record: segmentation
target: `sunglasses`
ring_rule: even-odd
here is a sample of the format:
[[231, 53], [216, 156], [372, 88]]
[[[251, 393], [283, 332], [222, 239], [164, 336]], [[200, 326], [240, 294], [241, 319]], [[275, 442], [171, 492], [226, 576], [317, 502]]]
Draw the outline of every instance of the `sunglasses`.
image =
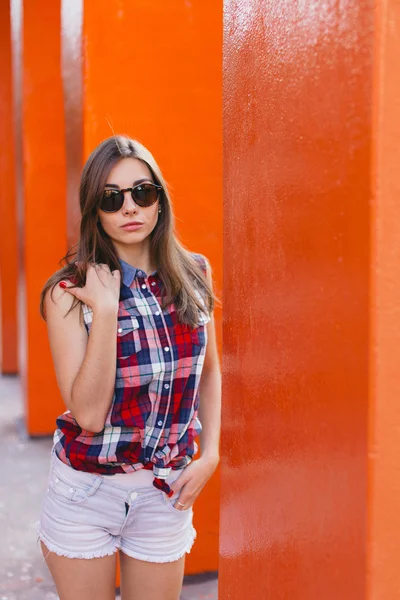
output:
[[120, 210], [124, 203], [124, 193], [129, 190], [132, 198], [137, 205], [141, 207], [148, 207], [154, 204], [158, 200], [161, 190], [163, 189], [162, 186], [151, 183], [142, 183], [132, 188], [128, 188], [119, 190], [113, 189], [105, 189], [100, 203], [100, 208], [102, 211], [112, 213]]

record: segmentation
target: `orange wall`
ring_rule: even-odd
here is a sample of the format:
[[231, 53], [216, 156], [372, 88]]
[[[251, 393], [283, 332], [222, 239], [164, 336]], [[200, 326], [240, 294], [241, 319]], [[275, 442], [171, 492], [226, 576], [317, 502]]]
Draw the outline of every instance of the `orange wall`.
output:
[[10, 2], [1, 2], [0, 7], [0, 145], [1, 150], [0, 171], [0, 317], [0, 373], [5, 374], [17, 373], [18, 369], [17, 345], [18, 333], [17, 306], [18, 272], [16, 183], [15, 170], [14, 114], [12, 80], [12, 68], [10, 6]]
[[[170, 185], [177, 218], [178, 231], [184, 243], [191, 249], [205, 254], [212, 264], [217, 290], [221, 291], [222, 277], [222, 71], [222, 3], [211, 0], [195, 0], [191, 2], [155, 0], [134, 2], [128, 1], [86, 0], [84, 14], [84, 97], [83, 112], [85, 157], [104, 138], [115, 132], [128, 134], [138, 139], [152, 151]], [[199, 537], [187, 561], [187, 573], [218, 569], [219, 477], [217, 473], [208, 484], [198, 501], [195, 522]], [[221, 314], [219, 309], [216, 316], [220, 342]]]
[[58, 262], [66, 252], [66, 197], [64, 120], [61, 76], [60, 69], [60, 2], [44, 0], [24, 1], [23, 32], [23, 141], [24, 195], [24, 253], [23, 257], [26, 305], [24, 317], [26, 324], [23, 333], [23, 343], [26, 347], [26, 360], [22, 367], [26, 401], [26, 416], [28, 432], [33, 435], [53, 433], [55, 426], [55, 417], [65, 410], [57, 386], [48, 343], [46, 327], [39, 315], [39, 300], [40, 292], [46, 280], [58, 267]]
[[371, 365], [369, 470], [368, 569], [368, 600], [382, 600], [399, 598], [400, 572], [398, 565], [398, 558], [400, 554], [400, 517], [399, 512], [400, 478], [399, 468], [400, 394], [399, 364], [400, 330], [399, 308], [400, 304], [400, 225], [400, 179], [399, 175], [400, 137], [400, 4], [392, 0], [386, 0], [378, 4], [376, 15], [375, 74], [374, 111], [373, 131], [376, 144], [374, 155], [373, 184], [375, 188], [371, 227], [373, 243], [371, 269], [372, 288], [371, 293], [371, 336], [370, 357]]
[[354, 1], [338, 3], [235, 0], [225, 2], [224, 47], [224, 241], [224, 395], [221, 481], [220, 600], [249, 598], [281, 600], [364, 600], [366, 592], [367, 454], [370, 223], [371, 111], [374, 15], [371, 6]]

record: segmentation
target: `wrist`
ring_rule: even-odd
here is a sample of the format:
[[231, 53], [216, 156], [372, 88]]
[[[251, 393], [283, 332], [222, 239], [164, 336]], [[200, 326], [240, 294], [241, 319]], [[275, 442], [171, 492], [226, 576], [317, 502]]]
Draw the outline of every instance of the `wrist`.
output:
[[201, 457], [202, 458], [204, 462], [206, 462], [211, 465], [216, 467], [220, 461], [220, 457], [219, 452], [214, 450], [215, 451], [208, 451], [202, 452]]
[[93, 306], [92, 311], [93, 309], [93, 316], [98, 316], [102, 318], [117, 318], [118, 314], [118, 304], [114, 306], [113, 305], [105, 306]]

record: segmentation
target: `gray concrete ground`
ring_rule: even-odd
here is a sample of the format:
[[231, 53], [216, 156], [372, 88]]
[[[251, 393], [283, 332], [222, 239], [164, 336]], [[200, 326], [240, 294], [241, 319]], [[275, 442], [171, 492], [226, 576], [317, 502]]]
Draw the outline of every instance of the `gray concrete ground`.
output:
[[[0, 448], [1, 464], [0, 491], [0, 529], [2, 542], [0, 546], [0, 600], [58, 600], [55, 587], [37, 544], [36, 525], [47, 479], [51, 439], [30, 439], [26, 437], [22, 423], [23, 406], [20, 380], [16, 377], [0, 377]], [[217, 600], [217, 580], [213, 574], [200, 576], [186, 577], [182, 591], [181, 600]]]

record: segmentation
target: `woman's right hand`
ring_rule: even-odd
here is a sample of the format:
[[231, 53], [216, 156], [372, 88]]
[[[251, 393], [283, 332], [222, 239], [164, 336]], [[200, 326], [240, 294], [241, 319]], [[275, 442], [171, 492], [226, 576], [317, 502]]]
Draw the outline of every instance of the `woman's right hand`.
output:
[[88, 264], [85, 287], [71, 287], [69, 280], [61, 281], [59, 285], [67, 292], [92, 308], [94, 312], [114, 310], [118, 310], [120, 291], [120, 272], [118, 269], [111, 272], [109, 266], [103, 263], [97, 264]]

